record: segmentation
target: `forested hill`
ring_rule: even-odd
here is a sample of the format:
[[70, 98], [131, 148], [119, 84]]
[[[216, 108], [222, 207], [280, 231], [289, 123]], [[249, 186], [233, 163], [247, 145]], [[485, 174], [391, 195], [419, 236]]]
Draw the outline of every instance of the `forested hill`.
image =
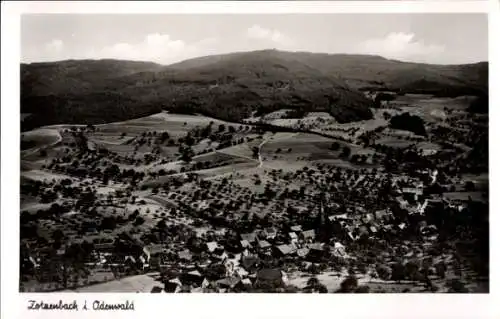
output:
[[399, 62], [376, 56], [348, 55], [336, 55], [270, 50], [264, 50], [198, 58], [168, 66], [164, 66], [149, 62], [142, 62], [111, 60], [75, 60], [45, 63], [21, 64], [21, 111], [24, 115], [22, 126], [23, 130], [49, 124], [68, 123], [95, 124], [130, 119], [158, 112], [164, 109], [179, 112], [194, 112], [228, 120], [240, 120], [249, 116], [256, 111], [264, 113], [283, 108], [298, 108], [308, 111], [327, 111], [341, 123], [366, 119], [373, 117], [369, 108], [373, 103], [359, 90], [374, 89], [386, 89], [445, 94], [475, 94], [487, 89], [488, 63], [457, 66], [438, 66]]

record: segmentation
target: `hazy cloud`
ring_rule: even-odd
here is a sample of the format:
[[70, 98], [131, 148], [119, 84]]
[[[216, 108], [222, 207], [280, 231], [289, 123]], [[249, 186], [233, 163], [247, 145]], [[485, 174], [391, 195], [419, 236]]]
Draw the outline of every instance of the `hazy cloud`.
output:
[[214, 38], [209, 38], [199, 41], [191, 43], [178, 39], [174, 39], [168, 34], [155, 33], [146, 35], [143, 41], [136, 43], [116, 43], [105, 47], [101, 49], [92, 49], [89, 55], [96, 58], [108, 58], [134, 60], [154, 61], [160, 63], [167, 64], [205, 54], [211, 54], [214, 50], [214, 46], [218, 40]]
[[277, 30], [268, 29], [258, 25], [254, 25], [247, 29], [247, 35], [249, 38], [265, 40], [270, 41], [280, 46], [288, 47], [294, 44], [294, 41], [289, 37]]
[[64, 44], [62, 40], [57, 39], [53, 39], [45, 45], [47, 51], [48, 51], [53, 54], [58, 54], [63, 50]]
[[445, 52], [445, 46], [441, 45], [424, 43], [424, 42], [415, 40], [415, 34], [411, 33], [393, 32], [382, 38], [369, 39], [360, 44], [360, 49], [363, 53], [381, 55], [385, 57], [397, 59], [407, 59], [418, 60], [426, 62], [438, 60], [440, 59], [441, 54]]
[[90, 14], [24, 15], [21, 21], [21, 61], [26, 62], [54, 61], [68, 59], [99, 59], [106, 58], [146, 60], [167, 64], [198, 56], [267, 49], [331, 53], [376, 54], [389, 58], [407, 61], [446, 64], [470, 63], [488, 60], [488, 22], [486, 14], [455, 13], [415, 14], [326, 14], [277, 14], [247, 15], [219, 14], [215, 15], [149, 14]]

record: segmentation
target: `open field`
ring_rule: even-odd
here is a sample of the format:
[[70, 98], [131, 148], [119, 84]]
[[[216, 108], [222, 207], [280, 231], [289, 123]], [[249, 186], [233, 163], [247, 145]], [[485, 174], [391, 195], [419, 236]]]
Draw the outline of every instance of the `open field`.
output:
[[101, 133], [110, 136], [120, 135], [124, 133], [131, 136], [136, 136], [141, 134], [144, 132], [151, 132], [155, 131], [159, 132], [164, 131], [168, 131], [171, 136], [178, 137], [185, 135], [190, 130], [198, 126], [208, 125], [212, 121], [214, 125], [225, 124], [230, 124], [230, 123], [206, 117], [194, 115], [189, 115], [173, 114], [166, 112], [156, 114], [138, 119], [136, 119], [120, 122], [98, 125], [96, 126]]
[[61, 137], [58, 130], [45, 128], [46, 129], [37, 129], [32, 131], [26, 132], [21, 135], [21, 142], [32, 144], [31, 148], [36, 147], [40, 148], [41, 147], [52, 145], [60, 141]]

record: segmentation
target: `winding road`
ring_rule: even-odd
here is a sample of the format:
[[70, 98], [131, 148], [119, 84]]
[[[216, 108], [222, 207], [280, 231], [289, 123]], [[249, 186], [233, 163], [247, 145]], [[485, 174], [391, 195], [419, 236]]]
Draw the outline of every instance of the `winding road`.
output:
[[259, 164], [258, 168], [261, 168], [263, 165], [263, 158], [261, 152], [261, 150], [263, 146], [268, 140], [269, 139], [265, 139], [259, 144], [258, 149], [258, 156]]

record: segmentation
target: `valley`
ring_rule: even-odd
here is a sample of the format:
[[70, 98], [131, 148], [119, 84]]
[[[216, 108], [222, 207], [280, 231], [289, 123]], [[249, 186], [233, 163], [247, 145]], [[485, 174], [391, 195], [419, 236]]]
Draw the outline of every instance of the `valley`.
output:
[[[53, 80], [50, 96], [33, 84], [22, 108], [27, 125], [21, 135], [21, 193], [20, 290], [27, 292], [73, 291], [118, 292], [378, 292], [489, 292], [489, 243], [488, 114], [476, 108], [483, 94], [478, 83], [469, 83], [465, 89], [438, 76], [460, 67], [419, 66], [438, 88], [448, 87], [433, 93], [412, 85], [414, 76], [399, 70], [399, 64], [387, 60], [383, 63], [396, 64], [386, 76], [364, 75], [386, 83], [369, 87], [345, 82], [311, 68], [317, 62], [308, 55], [299, 55], [301, 63], [290, 63], [290, 53], [267, 51], [254, 54], [238, 54], [215, 60], [191, 61], [167, 67], [151, 64], [130, 64], [131, 69], [116, 67], [121, 82], [107, 98], [87, 104], [88, 96], [117, 84], [116, 79], [99, 74], [80, 78], [81, 91]], [[39, 111], [30, 102], [47, 101]], [[258, 72], [249, 77], [241, 75], [250, 69]], [[277, 81], [264, 91], [270, 77]], [[326, 56], [316, 56], [327, 67]]]

